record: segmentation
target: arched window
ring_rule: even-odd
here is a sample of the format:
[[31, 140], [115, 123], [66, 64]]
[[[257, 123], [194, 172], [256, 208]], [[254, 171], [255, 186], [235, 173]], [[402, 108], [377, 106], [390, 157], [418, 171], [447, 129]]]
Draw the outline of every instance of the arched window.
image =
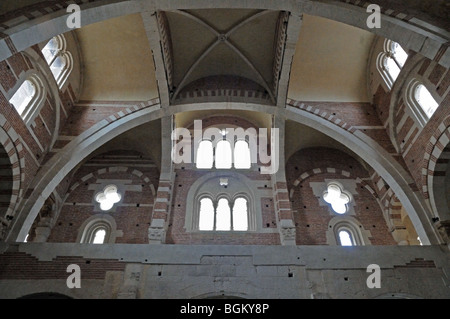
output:
[[327, 244], [331, 245], [350, 246], [356, 246], [371, 245], [370, 238], [372, 236], [369, 230], [364, 229], [363, 225], [355, 218], [348, 215], [339, 215], [332, 218], [329, 223], [326, 234], [327, 240]]
[[95, 199], [100, 205], [100, 209], [104, 211], [108, 211], [109, 210], [117, 203], [122, 199], [121, 194], [119, 193], [116, 185], [109, 185], [105, 187], [105, 189], [101, 192], [96, 194]]
[[347, 204], [350, 202], [351, 198], [349, 193], [343, 190], [342, 186], [337, 183], [333, 182], [328, 184], [327, 190], [324, 193], [323, 198], [326, 202], [330, 204], [334, 212], [338, 214], [345, 214], [348, 209]]
[[77, 238], [77, 242], [88, 244], [95, 244], [114, 243], [117, 237], [123, 236], [123, 232], [121, 230], [117, 230], [117, 226], [114, 218], [109, 214], [105, 214], [104, 213], [100, 214], [94, 215], [84, 221], [79, 230]]
[[251, 166], [251, 157], [249, 143], [243, 140], [239, 140], [235, 143], [234, 158], [234, 165], [236, 169], [249, 169]]
[[213, 166], [214, 157], [213, 154], [213, 146], [211, 141], [208, 140], [204, 140], [199, 143], [198, 151], [197, 149], [196, 167], [200, 169], [211, 169]]
[[49, 40], [42, 50], [42, 53], [59, 87], [62, 86], [72, 70], [73, 60], [72, 56], [70, 52], [66, 51], [66, 40], [61, 34]]
[[249, 144], [246, 140], [238, 140], [234, 145], [234, 150], [232, 149], [232, 145], [228, 140], [224, 139], [219, 141], [216, 146], [214, 151], [213, 143], [208, 140], [203, 140], [199, 143], [196, 156], [196, 167], [199, 169], [211, 169], [214, 165], [216, 169], [230, 169], [234, 166], [235, 169], [247, 169], [251, 168], [251, 154]]
[[92, 221], [88, 223], [83, 232], [80, 241], [81, 243], [94, 244], [101, 244], [110, 242], [112, 232], [113, 228], [109, 222], [103, 219], [92, 220]]
[[92, 242], [94, 244], [103, 244], [105, 241], [106, 234], [106, 230], [102, 228], [98, 228], [94, 233], [94, 236]]
[[432, 96], [430, 92], [428, 90], [423, 84], [418, 84], [415, 90], [415, 97], [418, 103], [429, 119], [434, 113], [439, 105]]
[[32, 121], [36, 114], [38, 114], [40, 107], [43, 103], [44, 99], [46, 93], [44, 84], [40, 78], [37, 74], [32, 74], [26, 78], [12, 96], [9, 101], [14, 107], [22, 118], [26, 123]]
[[215, 159], [215, 167], [218, 169], [230, 169], [232, 166], [232, 151], [230, 142], [226, 140], [220, 140], [217, 144], [216, 148]]
[[234, 201], [232, 209], [229, 201], [225, 198], [220, 198], [217, 202], [217, 204], [215, 208], [213, 202], [209, 197], [205, 197], [200, 200], [200, 206], [198, 222], [198, 230], [203, 231], [246, 231], [249, 229], [248, 224], [248, 208], [247, 199], [240, 197]]
[[413, 116], [421, 127], [424, 127], [428, 121], [432, 116], [439, 106], [439, 105], [430, 92], [422, 82], [416, 79], [412, 79], [409, 83], [405, 91], [405, 99], [407, 104], [412, 112]]
[[231, 215], [229, 203], [227, 199], [223, 198], [221, 198], [218, 202], [217, 208], [216, 211], [216, 226], [215, 230], [220, 231], [228, 231], [232, 230], [231, 219]]
[[354, 246], [354, 241], [350, 232], [346, 230], [339, 230], [338, 234], [339, 240], [341, 246]]
[[12, 105], [13, 104], [18, 113], [22, 116], [22, 115], [25, 111], [27, 107], [35, 96], [36, 94], [36, 88], [34, 84], [29, 80], [27, 78], [22, 84], [16, 92], [9, 101]]
[[385, 40], [383, 48], [384, 48], [383, 52], [378, 56], [377, 67], [379, 72], [390, 89], [393, 84], [399, 76], [400, 72], [404, 65], [408, 57], [408, 55], [404, 49], [397, 43], [393, 41], [389, 40]]
[[247, 231], [248, 229], [248, 213], [247, 200], [244, 198], [240, 197], [235, 200], [233, 207], [233, 230], [238, 231]]
[[212, 200], [209, 198], [204, 198], [200, 200], [199, 225], [199, 230], [204, 231], [210, 231], [214, 230], [214, 208]]

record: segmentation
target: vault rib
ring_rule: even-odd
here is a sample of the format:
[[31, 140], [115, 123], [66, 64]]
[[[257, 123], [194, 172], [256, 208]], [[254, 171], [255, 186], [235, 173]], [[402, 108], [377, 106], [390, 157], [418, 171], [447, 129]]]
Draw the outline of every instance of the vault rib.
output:
[[248, 57], [241, 50], [228, 40], [229, 36], [245, 25], [257, 18], [258, 18], [272, 11], [266, 10], [256, 13], [249, 17], [243, 20], [238, 22], [233, 26], [225, 34], [221, 34], [218, 30], [202, 19], [188, 12], [181, 10], [173, 10], [172, 12], [180, 14], [202, 25], [216, 36], [218, 39], [208, 46], [189, 68], [178, 85], [177, 86], [176, 90], [171, 98], [171, 102], [175, 101], [181, 90], [184, 86], [188, 78], [201, 62], [219, 43], [223, 42], [230, 48], [248, 65], [270, 96], [272, 103], [276, 104], [276, 100], [274, 94], [269, 85], [260, 72]]

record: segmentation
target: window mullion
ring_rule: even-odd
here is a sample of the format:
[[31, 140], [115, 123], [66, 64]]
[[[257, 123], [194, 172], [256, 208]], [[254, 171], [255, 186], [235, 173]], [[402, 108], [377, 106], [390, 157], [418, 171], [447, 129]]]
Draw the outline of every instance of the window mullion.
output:
[[218, 202], [217, 200], [216, 200], [213, 201], [213, 206], [214, 210], [213, 212], [214, 216], [213, 227], [213, 231], [216, 231], [217, 214]]
[[234, 200], [233, 202], [229, 201], [228, 202], [229, 209], [230, 215], [230, 231], [233, 231], [234, 230], [233, 223], [234, 205]]

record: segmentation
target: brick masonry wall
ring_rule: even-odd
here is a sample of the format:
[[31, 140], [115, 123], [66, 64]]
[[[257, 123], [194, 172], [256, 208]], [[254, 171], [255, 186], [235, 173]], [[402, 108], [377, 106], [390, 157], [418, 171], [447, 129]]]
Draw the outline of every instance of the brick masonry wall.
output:
[[104, 279], [108, 271], [124, 271], [127, 263], [112, 259], [90, 259], [74, 256], [66, 256], [58, 257], [50, 261], [40, 261], [35, 257], [26, 253], [16, 252], [6, 252], [0, 255], [0, 280], [24, 280], [62, 279], [66, 280], [70, 274], [67, 271], [67, 267], [72, 264], [80, 265], [81, 279]]
[[[445, 121], [450, 115], [450, 95], [448, 94], [450, 85], [450, 71], [435, 62], [428, 59], [423, 59], [418, 66], [414, 67], [413, 72], [408, 78], [417, 77], [424, 79], [428, 90], [436, 93], [438, 98], [443, 99], [439, 107], [422, 129], [407, 112], [408, 105], [404, 99], [404, 87], [401, 91], [399, 100], [393, 111], [394, 117], [395, 136], [393, 137], [400, 149], [400, 153], [403, 158], [400, 162], [411, 174], [415, 182], [414, 189], [420, 189], [425, 198], [428, 198], [428, 190], [426, 184], [426, 176], [435, 173], [432, 171], [428, 171], [428, 161], [438, 138], [437, 133], [445, 131], [449, 124]], [[389, 110], [392, 98], [392, 91], [385, 91], [381, 85], [379, 85], [374, 96], [373, 102], [381, 122], [385, 124], [387, 133], [389, 134]], [[405, 68], [409, 65], [405, 64]]]
[[[175, 169], [175, 177], [172, 198], [172, 211], [170, 217], [168, 231], [166, 238], [166, 243], [173, 244], [235, 244], [258, 245], [276, 245], [280, 244], [280, 238], [278, 233], [248, 232], [241, 233], [237, 232], [228, 233], [226, 232], [213, 232], [209, 233], [205, 232], [186, 232], [185, 227], [185, 223], [187, 204], [186, 200], [191, 186], [198, 179], [215, 170], [197, 170], [194, 165], [188, 165], [180, 164]], [[202, 119], [203, 129], [224, 125], [230, 127], [239, 127], [246, 129], [251, 127], [258, 128], [247, 120], [236, 116], [213, 116]], [[277, 227], [273, 204], [273, 197], [260, 197], [262, 211], [256, 213], [261, 215], [263, 225], [258, 225], [262, 228], [268, 228], [272, 229]], [[266, 182], [262, 187], [273, 193], [270, 175], [265, 175], [261, 174], [257, 171], [244, 171], [243, 175], [250, 180]], [[239, 172], [239, 170], [231, 170], [234, 172]], [[194, 129], [193, 125], [189, 128]], [[228, 170], [219, 170], [225, 172]]]
[[84, 164], [74, 174], [59, 216], [55, 223], [48, 241], [53, 242], [76, 242], [83, 223], [92, 216], [103, 213], [95, 202], [95, 196], [107, 184], [117, 184], [120, 193], [120, 182], [125, 189], [122, 193], [122, 199], [108, 214], [113, 217], [117, 225], [117, 230], [123, 231], [123, 236], [116, 239], [116, 243], [148, 243], [148, 228], [150, 224], [154, 198], [154, 192], [158, 184], [159, 172], [151, 159], [141, 158], [139, 154], [133, 152], [117, 151], [95, 157]]
[[[356, 189], [358, 194], [353, 194], [354, 202], [355, 218], [360, 222], [365, 230], [369, 230], [373, 236], [370, 240], [373, 245], [395, 245], [396, 243], [389, 232], [380, 207], [374, 195], [367, 189], [366, 185], [372, 185], [369, 174], [357, 160], [342, 152], [325, 148], [313, 148], [302, 150], [294, 154], [287, 162], [286, 173], [289, 190], [294, 192], [291, 200], [296, 226], [296, 241], [298, 245], [327, 245], [326, 234], [329, 222], [336, 214], [330, 213], [329, 206], [322, 206], [310, 186], [310, 182], [325, 182], [325, 180], [342, 179], [357, 180]], [[305, 179], [299, 178], [304, 173], [319, 168], [323, 168], [320, 173], [306, 177]], [[326, 167], [335, 169], [335, 173], [326, 171]], [[296, 179], [301, 181], [297, 186], [293, 185]], [[343, 171], [348, 172], [348, 176], [338, 173]]]
[[[30, 191], [28, 188], [36, 172], [42, 164], [46, 161], [51, 150], [51, 144], [53, 140], [57, 123], [59, 119], [59, 128], [63, 127], [67, 118], [67, 112], [70, 108], [77, 97], [73, 91], [72, 87], [78, 76], [73, 76], [73, 72], [79, 72], [74, 69], [61, 90], [57, 89], [59, 97], [52, 96], [51, 88], [57, 84], [52, 80], [47, 79], [38, 70], [44, 66], [48, 67], [46, 62], [43, 57], [38, 45], [31, 47], [29, 53], [18, 53], [12, 56], [8, 59], [0, 62], [0, 115], [4, 117], [6, 121], [2, 128], [9, 134], [14, 133], [10, 138], [13, 140], [15, 146], [18, 151], [19, 159], [18, 163], [14, 163], [14, 165], [19, 165], [21, 178], [20, 188], [15, 195], [24, 194]], [[24, 122], [21, 117], [13, 106], [9, 103], [8, 99], [16, 92], [10, 91], [18, 86], [18, 82], [23, 81], [25, 72], [34, 72], [40, 74], [40, 78], [46, 82], [47, 89], [40, 108], [39, 114], [27, 126]], [[55, 115], [57, 107], [60, 107], [60, 117], [57, 119]], [[20, 203], [21, 196], [13, 197], [13, 199]], [[36, 61], [31, 54], [33, 50], [37, 58]], [[54, 104], [59, 98], [61, 105]], [[16, 134], [20, 137], [16, 141]]]

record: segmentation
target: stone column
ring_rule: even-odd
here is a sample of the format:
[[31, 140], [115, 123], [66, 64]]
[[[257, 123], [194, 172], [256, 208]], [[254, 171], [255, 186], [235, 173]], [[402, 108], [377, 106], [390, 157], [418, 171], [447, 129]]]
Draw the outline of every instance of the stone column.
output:
[[[271, 176], [274, 199], [274, 204], [276, 215], [278, 219], [278, 228], [280, 233], [281, 245], [296, 245], [296, 233], [295, 224], [293, 220], [293, 216], [287, 185], [285, 173], [284, 141], [285, 139], [285, 119], [275, 115], [273, 118], [272, 130], [271, 149], [272, 165], [276, 154], [278, 154], [278, 169]], [[275, 146], [277, 142], [279, 146]], [[277, 130], [279, 136], [277, 136]]]
[[35, 236], [33, 240], [33, 242], [46, 242], [48, 238], [50, 235], [52, 229], [51, 225], [52, 219], [48, 217], [44, 217], [39, 221], [38, 225], [35, 230]]
[[172, 151], [172, 139], [171, 134], [174, 126], [173, 121], [173, 116], [168, 116], [161, 119], [162, 141], [161, 170], [158, 188], [153, 208], [152, 217], [152, 221], [148, 231], [149, 243], [152, 244], [161, 244], [165, 242], [165, 237], [167, 229], [167, 225], [171, 209], [171, 205], [174, 179], [174, 173], [173, 162], [171, 157]]
[[35, 237], [33, 238], [33, 242], [46, 242], [51, 233], [56, 214], [57, 209], [56, 200], [51, 195], [45, 202], [39, 213], [38, 221], [37, 225], [35, 229]]
[[446, 220], [444, 221], [439, 221], [435, 224], [437, 229], [445, 243], [450, 249], [450, 220]]
[[409, 237], [409, 233], [407, 229], [403, 226], [395, 226], [390, 229], [390, 230], [394, 239], [398, 244], [400, 246], [406, 245], [410, 245], [410, 243], [408, 239]]

